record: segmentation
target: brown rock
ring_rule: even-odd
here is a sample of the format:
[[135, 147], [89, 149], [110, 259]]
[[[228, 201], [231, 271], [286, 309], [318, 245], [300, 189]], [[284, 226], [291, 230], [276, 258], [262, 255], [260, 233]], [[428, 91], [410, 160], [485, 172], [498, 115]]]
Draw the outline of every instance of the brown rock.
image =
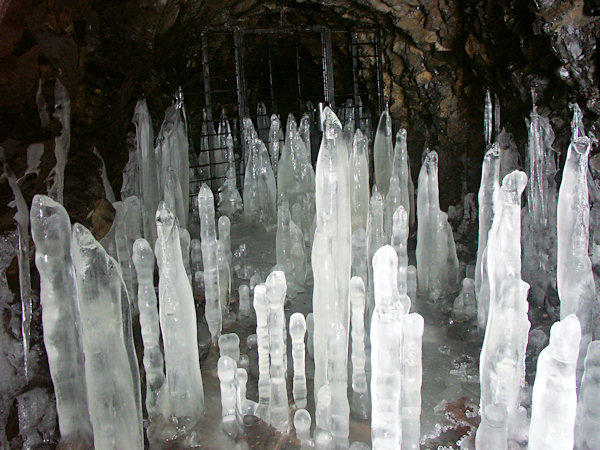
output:
[[99, 199], [96, 203], [94, 208], [88, 217], [88, 219], [91, 223], [92, 227], [92, 232], [95, 238], [99, 241], [107, 234], [111, 227], [115, 216], [115, 209], [109, 201], [105, 199]]
[[432, 80], [432, 76], [430, 72], [426, 70], [421, 72], [416, 75], [416, 79], [417, 83], [421, 86], [426, 84], [430, 82]]

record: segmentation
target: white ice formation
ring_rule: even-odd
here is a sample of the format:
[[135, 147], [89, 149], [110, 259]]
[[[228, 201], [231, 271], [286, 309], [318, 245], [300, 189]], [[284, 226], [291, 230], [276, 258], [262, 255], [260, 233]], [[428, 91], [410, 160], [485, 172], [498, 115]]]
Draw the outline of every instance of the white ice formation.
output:
[[585, 369], [579, 390], [579, 396], [577, 406], [577, 412], [575, 430], [575, 448], [589, 450], [600, 448], [600, 412], [598, 406], [598, 394], [600, 387], [600, 341], [592, 341], [588, 347], [584, 365]]
[[276, 114], [272, 114], [270, 119], [269, 140], [269, 153], [272, 166], [273, 172], [277, 179], [278, 173], [278, 168], [280, 153], [280, 142], [279, 138], [280, 128], [280, 123], [279, 119]]
[[398, 176], [399, 185], [401, 194], [401, 203], [409, 217], [411, 226], [414, 225], [415, 214], [414, 195], [414, 187], [411, 175], [407, 147], [407, 132], [403, 127], [396, 133], [396, 139], [394, 151], [392, 175]]
[[409, 221], [408, 212], [401, 204], [393, 214], [393, 221], [391, 233], [391, 245], [394, 249], [398, 257], [398, 272], [397, 285], [400, 295], [408, 295], [408, 250], [407, 245], [409, 230]]
[[240, 212], [242, 211], [243, 207], [242, 199], [237, 188], [235, 168], [233, 165], [229, 165], [226, 171], [225, 180], [219, 189], [218, 211], [232, 220], [236, 219]]
[[452, 315], [455, 320], [461, 322], [470, 320], [477, 317], [477, 302], [475, 294], [475, 281], [471, 278], [464, 278], [462, 284], [461, 290], [453, 305]]
[[260, 284], [255, 287], [253, 305], [256, 313], [257, 323], [256, 331], [258, 352], [258, 367], [259, 371], [258, 388], [258, 398], [259, 402], [256, 415], [265, 421], [269, 423], [270, 385], [271, 385], [270, 376], [269, 337], [269, 305], [266, 292], [266, 285]]
[[239, 431], [236, 416], [236, 396], [235, 377], [237, 366], [236, 362], [230, 356], [224, 355], [218, 359], [218, 376], [220, 383], [220, 393], [222, 409], [222, 423], [223, 431], [233, 438], [237, 438]]
[[365, 336], [364, 322], [365, 306], [365, 286], [361, 277], [353, 276], [350, 281], [349, 291], [351, 307], [351, 326], [352, 348], [351, 360], [352, 362], [352, 390], [350, 406], [352, 415], [356, 420], [368, 420], [370, 416], [370, 399], [366, 373]]
[[289, 331], [292, 341], [292, 352], [294, 373], [293, 380], [293, 395], [295, 404], [297, 408], [305, 408], [307, 404], [307, 393], [305, 369], [305, 345], [304, 341], [306, 330], [306, 324], [304, 316], [300, 313], [294, 313], [290, 318], [289, 327]]
[[374, 185], [369, 208], [369, 215], [367, 233], [368, 241], [367, 245], [368, 251], [368, 258], [367, 262], [368, 266], [368, 286], [366, 314], [366, 325], [369, 330], [371, 321], [370, 320], [375, 306], [374, 299], [374, 278], [372, 260], [375, 253], [381, 247], [386, 244], [383, 222], [384, 218], [383, 197]]
[[238, 316], [241, 320], [242, 319], [250, 315], [250, 306], [249, 289], [248, 285], [240, 285], [238, 289], [238, 299], [239, 301]]
[[375, 172], [375, 181], [379, 189], [384, 196], [387, 195], [390, 179], [393, 169], [393, 151], [392, 120], [388, 109], [386, 108], [381, 114], [374, 141], [373, 152]]
[[331, 410], [330, 417], [331, 423], [330, 428], [334, 443], [336, 448], [347, 448], [349, 444], [350, 409], [347, 392], [348, 384], [347, 358], [348, 344], [346, 330], [341, 324], [335, 324], [329, 331], [327, 345], [327, 382], [331, 392]]
[[232, 358], [237, 364], [240, 358], [240, 340], [238, 335], [234, 333], [228, 333], [220, 336], [218, 342], [220, 356], [228, 356]]
[[424, 321], [422, 316], [415, 313], [404, 315], [402, 326], [403, 335], [402, 346], [402, 390], [401, 394], [402, 440], [402, 449], [413, 450], [420, 448], [420, 429], [422, 369], [422, 337], [424, 329]]
[[105, 193], [105, 197], [110, 203], [114, 203], [116, 201], [112, 187], [108, 179], [106, 169], [105, 163], [101, 155], [95, 146], [93, 148], [93, 153], [100, 161], [100, 172], [101, 178]]
[[356, 129], [354, 136], [349, 160], [351, 205], [352, 211], [351, 217], [352, 225], [352, 233], [360, 229], [366, 230], [369, 210], [369, 202], [370, 198], [369, 191], [369, 171], [367, 141], [360, 129]]

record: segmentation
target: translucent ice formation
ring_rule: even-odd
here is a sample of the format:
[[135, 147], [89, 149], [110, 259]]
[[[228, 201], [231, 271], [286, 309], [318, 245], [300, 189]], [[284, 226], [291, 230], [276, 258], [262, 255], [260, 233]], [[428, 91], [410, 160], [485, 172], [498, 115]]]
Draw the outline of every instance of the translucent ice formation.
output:
[[259, 375], [258, 384], [258, 394], [259, 404], [256, 412], [257, 416], [269, 423], [270, 385], [269, 333], [269, 306], [266, 294], [266, 285], [260, 284], [255, 287], [253, 305], [256, 313], [257, 323], [256, 334], [257, 338], [258, 356]]
[[201, 225], [201, 244], [204, 272], [205, 294], [206, 303], [205, 308], [205, 316], [213, 342], [215, 344], [222, 330], [222, 314], [219, 302], [219, 293], [220, 293], [218, 276], [217, 255], [217, 244], [215, 228], [214, 198], [211, 189], [204, 183], [199, 191], [198, 198], [199, 210]]
[[231, 357], [225, 355], [220, 357], [218, 363], [218, 377], [220, 381], [220, 393], [222, 408], [222, 421], [223, 431], [233, 438], [237, 438], [239, 431], [236, 416], [236, 398], [235, 375], [237, 364]]
[[557, 284], [560, 301], [560, 315], [562, 319], [571, 314], [577, 314], [581, 327], [581, 350], [579, 367], [582, 367], [584, 355], [588, 345], [592, 338], [592, 309], [595, 302], [596, 296], [592, 266], [588, 253], [589, 239], [589, 216], [590, 206], [588, 194], [588, 155], [591, 148], [591, 140], [586, 137], [578, 137], [570, 144], [565, 162], [558, 200], [557, 223], [558, 240], [557, 245]]
[[580, 449], [590, 449], [600, 448], [600, 412], [598, 409], [598, 398], [597, 394], [600, 387], [600, 341], [592, 341], [587, 348], [587, 354], [585, 358], [585, 369], [579, 390], [579, 398], [577, 406], [577, 413], [575, 429], [575, 448]]
[[524, 374], [524, 361], [529, 329], [527, 296], [529, 285], [521, 280], [521, 203], [521, 195], [527, 182], [527, 177], [523, 172], [515, 171], [505, 177], [496, 201], [494, 218], [487, 245], [488, 257], [487, 263], [490, 286], [490, 310], [480, 360], [481, 410], [484, 414], [488, 406], [497, 403], [505, 406], [507, 411], [507, 428], [509, 438], [513, 437], [521, 384]]
[[266, 279], [267, 298], [269, 305], [268, 325], [269, 335], [270, 377], [270, 391], [269, 414], [270, 422], [273, 427], [282, 432], [286, 432], [289, 425], [289, 410], [286, 383], [287, 368], [284, 362], [285, 345], [284, 340], [285, 319], [283, 308], [287, 286], [284, 271], [274, 271]]
[[280, 201], [277, 213], [276, 252], [276, 260], [278, 265], [283, 268], [283, 269], [286, 274], [286, 279], [293, 280], [294, 276], [293, 264], [291, 255], [292, 247], [291, 220], [288, 202], [285, 198]]
[[540, 353], [537, 364], [537, 370], [532, 395], [532, 408], [529, 435], [529, 449], [572, 449], [574, 444], [574, 432], [577, 404], [576, 381], [576, 365], [579, 352], [579, 344], [581, 333], [581, 328], [576, 315], [572, 314], [553, 325], [551, 329], [549, 345]]
[[160, 197], [160, 188], [158, 174], [158, 164], [153, 147], [153, 135], [152, 124], [145, 99], [137, 101], [133, 121], [136, 127], [136, 134], [137, 152], [139, 160], [143, 214], [143, 224], [144, 236], [149, 242], [153, 246], [156, 240], [155, 215]]
[[166, 375], [166, 386], [169, 401], [164, 414], [167, 419], [173, 417], [183, 420], [194, 422], [204, 410], [204, 395], [198, 355], [196, 315], [192, 290], [183, 265], [177, 220], [173, 213], [168, 210], [162, 201], [158, 208], [156, 218], [158, 237], [155, 251], [159, 270], [159, 313], [164, 346]]
[[414, 225], [414, 188], [410, 172], [409, 162], [407, 148], [407, 132], [403, 127], [396, 133], [396, 141], [394, 149], [393, 166], [392, 174], [398, 177], [398, 183], [400, 188], [401, 198], [400, 202], [409, 216], [411, 225]]
[[60, 433], [63, 441], [84, 441], [91, 439], [92, 428], [89, 420], [83, 354], [78, 329], [79, 317], [75, 279], [71, 257], [71, 226], [68, 214], [62, 205], [43, 195], [36, 195], [33, 199], [30, 213], [32, 235], [36, 250], [35, 262], [40, 276], [40, 295], [44, 341], [54, 388]]
[[369, 209], [369, 215], [367, 232], [368, 240], [368, 287], [367, 310], [366, 320], [367, 328], [370, 329], [370, 320], [375, 306], [374, 299], [374, 283], [372, 259], [377, 250], [386, 244], [383, 222], [384, 218], [383, 199], [376, 186], [374, 187]]
[[241, 197], [237, 188], [236, 179], [235, 168], [233, 165], [229, 165], [227, 169], [224, 182], [218, 190], [219, 196], [218, 211], [232, 220], [235, 219], [242, 210], [243, 206]]
[[477, 305], [475, 293], [475, 281], [471, 278], [464, 278], [462, 284], [462, 288], [458, 296], [454, 301], [452, 314], [454, 319], [458, 321], [467, 321], [472, 319], [477, 316]]
[[369, 168], [368, 159], [367, 140], [363, 135], [360, 129], [357, 129], [354, 135], [349, 162], [350, 178], [350, 191], [352, 212], [351, 216], [352, 224], [352, 231], [354, 232], [359, 229], [367, 229], [367, 222], [369, 207]]
[[402, 449], [420, 449], [420, 443], [421, 386], [422, 380], [422, 337], [424, 329], [424, 322], [423, 317], [415, 313], [411, 313], [406, 315], [403, 319], [402, 330], [403, 330], [402, 353], [402, 384], [401, 403], [402, 409], [401, 413], [402, 417]]
[[277, 219], [276, 201], [277, 193], [277, 188], [268, 152], [266, 147], [262, 141], [256, 138], [251, 141], [251, 147], [250, 158], [247, 164], [246, 169], [244, 183], [244, 218], [249, 223], [262, 225], [268, 230], [274, 229]]
[[417, 292], [417, 270], [415, 266], [409, 264], [407, 272], [407, 284], [408, 294], [413, 303], [416, 302]]
[[[312, 261], [314, 281], [313, 302], [315, 342], [324, 343], [327, 339], [327, 333], [336, 322], [346, 329], [346, 352], [347, 350], [350, 312], [348, 301], [348, 287], [351, 270], [351, 216], [347, 149], [343, 139], [341, 125], [337, 117], [329, 108], [324, 108], [324, 132], [316, 167], [316, 230], [312, 250]], [[315, 349], [315, 394], [325, 383], [327, 355], [325, 345], [317, 345]]]
[[227, 260], [227, 257], [224, 245], [222, 241], [218, 239], [217, 244], [217, 268], [218, 276], [219, 296], [219, 300], [222, 310], [222, 315], [227, 316], [229, 313], [229, 309], [231, 294], [231, 289], [232, 277], [231, 268]]
[[378, 250], [375, 254], [373, 260], [375, 283], [375, 309], [373, 313], [371, 324], [371, 387], [372, 409], [371, 432], [373, 448], [400, 448], [402, 440], [402, 404], [401, 399], [403, 318], [410, 306], [410, 299], [406, 296], [400, 296], [397, 289], [397, 256], [392, 246], [386, 245]]
[[305, 409], [298, 409], [294, 415], [294, 427], [296, 431], [296, 435], [297, 439], [301, 442], [302, 447], [308, 444], [306, 443], [310, 438], [310, 433], [311, 417], [309, 412]]
[[477, 255], [475, 274], [475, 291], [477, 296], [478, 306], [477, 312], [478, 316], [478, 329], [482, 331], [485, 330], [489, 308], [489, 285], [486, 261], [486, 250], [489, 231], [491, 227], [494, 215], [494, 198], [500, 188], [499, 178], [500, 164], [500, 148], [498, 144], [495, 144], [488, 149], [483, 160], [481, 180], [478, 196], [479, 212], [478, 211], [479, 225]]
[[367, 278], [368, 270], [367, 266], [368, 262], [368, 257], [367, 234], [365, 229], [359, 229], [352, 233], [352, 260], [351, 275], [360, 277], [362, 279], [364, 286], [367, 286]]
[[392, 122], [389, 110], [386, 108], [381, 115], [377, 129], [374, 142], [373, 152], [375, 172], [375, 181], [378, 187], [384, 196], [387, 195], [390, 178], [392, 174], [393, 164]]
[[163, 357], [160, 345], [161, 331], [160, 333], [156, 293], [154, 287], [153, 277], [154, 271], [154, 254], [147, 240], [141, 238], [135, 241], [133, 248], [133, 262], [137, 271], [138, 287], [139, 320], [144, 348], [144, 355], [143, 359], [146, 376], [146, 409], [150, 418], [162, 413], [162, 388], [164, 384], [165, 376], [163, 366]]
[[331, 431], [334, 442], [336, 448], [348, 448], [350, 406], [349, 405], [347, 391], [347, 338], [346, 329], [340, 324], [336, 323], [329, 331], [328, 335], [327, 350], [327, 380], [331, 393]]
[[491, 144], [492, 136], [493, 124], [492, 107], [491, 95], [489, 89], [488, 89], [485, 96], [484, 119], [484, 135], [485, 143], [486, 147]]
[[391, 244], [395, 251], [398, 257], [398, 290], [401, 295], [407, 295], [408, 291], [408, 253], [407, 244], [409, 228], [407, 211], [401, 204], [393, 214], [393, 222], [391, 234]]
[[105, 193], [105, 197], [110, 203], [114, 203], [116, 201], [112, 187], [108, 179], [106, 169], [105, 163], [101, 155], [95, 146], [93, 148], [93, 153], [100, 161], [100, 173]]
[[271, 121], [269, 133], [269, 153], [274, 175], [277, 177], [278, 173], [278, 169], [280, 150], [279, 146], [280, 146], [279, 136], [280, 128], [280, 123], [279, 119], [276, 114], [272, 114], [270, 119]]
[[331, 391], [329, 385], [325, 384], [319, 390], [316, 396], [316, 400], [315, 421], [316, 425], [313, 437], [315, 448], [328, 450], [333, 448], [333, 439], [331, 431]]
[[292, 341], [292, 351], [294, 372], [293, 383], [293, 395], [295, 404], [297, 408], [302, 408], [306, 407], [307, 401], [307, 393], [305, 369], [305, 346], [304, 339], [306, 331], [306, 324], [304, 316], [300, 313], [294, 313], [290, 318], [289, 331]]
[[[393, 215], [399, 206], [403, 205], [402, 200], [402, 194], [397, 176], [393, 174], [390, 179], [388, 194], [386, 195], [384, 205], [384, 229], [386, 240], [386, 242], [389, 242], [392, 234], [392, 223]], [[405, 208], [407, 212], [409, 211]]]
[[506, 405], [499, 403], [487, 405], [485, 410], [482, 414], [481, 422], [476, 433], [476, 449], [480, 450], [489, 449], [508, 449], [507, 440], [508, 440], [507, 429], [507, 414]]
[[240, 285], [238, 289], [239, 300], [239, 304], [238, 315], [240, 319], [250, 316], [250, 306], [249, 293], [249, 289], [248, 285]]
[[313, 340], [314, 332], [314, 315], [312, 312], [307, 314], [306, 318], [307, 332], [307, 338], [306, 349], [308, 354], [312, 359], [314, 356], [314, 338]]
[[232, 358], [237, 364], [240, 358], [240, 340], [238, 335], [234, 333], [228, 333], [220, 336], [218, 342], [220, 356], [228, 356]]
[[61, 125], [61, 134], [55, 137], [55, 145], [54, 152], [56, 160], [56, 164], [48, 178], [52, 181], [52, 185], [48, 187], [48, 196], [62, 204], [63, 203], [64, 183], [64, 174], [70, 149], [71, 129], [71, 101], [67, 90], [57, 77], [56, 80], [54, 93], [55, 103], [55, 116]]
[[180, 228], [179, 236], [180, 240], [180, 244], [183, 262], [186, 274], [191, 284], [192, 280], [192, 277], [190, 261], [190, 254], [191, 240], [189, 232], [184, 228]]
[[349, 291], [351, 307], [351, 319], [352, 353], [351, 357], [352, 365], [352, 394], [350, 406], [352, 415], [355, 419], [362, 420], [367, 420], [370, 416], [370, 401], [369, 390], [365, 368], [366, 364], [365, 347], [364, 315], [365, 311], [365, 286], [361, 277], [353, 276], [350, 281]]
[[81, 317], [81, 333], [85, 362], [85, 370], [87, 394], [90, 417], [92, 422], [95, 448], [123, 448], [142, 449], [143, 445], [141, 406], [138, 402], [141, 396], [137, 361], [134, 350], [129, 348], [128, 337], [125, 329], [128, 324], [123, 321], [129, 319], [129, 306], [127, 298], [121, 298], [122, 284], [118, 263], [110, 257], [87, 229], [79, 224], [73, 226], [72, 246], [71, 251], [76, 275], [78, 304]]

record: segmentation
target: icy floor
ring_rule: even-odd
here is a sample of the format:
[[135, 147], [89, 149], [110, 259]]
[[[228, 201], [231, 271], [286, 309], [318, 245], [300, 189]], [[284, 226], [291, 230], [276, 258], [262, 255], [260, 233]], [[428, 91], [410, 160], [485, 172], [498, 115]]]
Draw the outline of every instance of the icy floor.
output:
[[[461, 325], [449, 323], [447, 312], [453, 297], [431, 305], [418, 298], [414, 309], [424, 316], [425, 330], [423, 338], [423, 372], [421, 428], [421, 448], [457, 448], [457, 441], [477, 423], [477, 407], [479, 396], [478, 361], [481, 342], [472, 331]], [[196, 442], [207, 448], [245, 448], [247, 444], [242, 441], [236, 443], [221, 431], [220, 417], [221, 411], [219, 384], [216, 372], [218, 349], [212, 346], [202, 365], [206, 414], [197, 428]], [[234, 224], [231, 229], [232, 251], [236, 251], [244, 243], [246, 247], [245, 254], [239, 258], [234, 257], [234, 266], [238, 265], [250, 276], [258, 269], [263, 280], [275, 264], [275, 232], [265, 232], [261, 229], [249, 229], [241, 224]], [[305, 291], [294, 298], [289, 298], [285, 310], [287, 320], [294, 311], [306, 314], [312, 310], [312, 271], [308, 269], [309, 275]], [[246, 340], [248, 335], [255, 333], [255, 320], [253, 317], [244, 323], [235, 322], [224, 328], [223, 333], [234, 332], [239, 335], [241, 354], [247, 353]], [[361, 441], [370, 444], [370, 430], [369, 423], [352, 420], [350, 442]], [[307, 357], [307, 371], [309, 395], [308, 409], [314, 421], [314, 407], [312, 385], [313, 361]], [[248, 385], [248, 398], [257, 401], [257, 378], [253, 370], [254, 356], [250, 355], [251, 364]], [[241, 279], [236, 276], [232, 288], [232, 297], [237, 300], [237, 289], [240, 284], [249, 284], [249, 279]], [[205, 343], [208, 339], [205, 323], [199, 327], [199, 339]], [[288, 364], [291, 377], [291, 340], [288, 336]], [[290, 438], [283, 446], [294, 448], [293, 430]], [[289, 400], [293, 404], [290, 387], [291, 378], [288, 377]], [[414, 248], [410, 255], [413, 264]], [[273, 448], [269, 445], [262, 448]]]

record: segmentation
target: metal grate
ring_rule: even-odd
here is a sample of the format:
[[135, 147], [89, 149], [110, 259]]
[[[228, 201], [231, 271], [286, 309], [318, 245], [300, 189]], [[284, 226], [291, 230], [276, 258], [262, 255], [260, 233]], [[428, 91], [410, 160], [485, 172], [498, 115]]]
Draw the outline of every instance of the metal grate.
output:
[[[312, 106], [314, 119], [318, 102], [324, 102], [337, 109], [341, 119], [348, 116], [348, 109], [354, 108], [356, 123], [364, 129], [364, 120], [368, 115], [376, 118], [384, 108], [382, 85], [379, 29], [333, 30], [320, 26], [289, 27], [283, 25], [275, 28], [253, 29], [205, 30], [202, 34], [202, 67], [203, 81], [200, 89], [184, 92], [186, 98], [203, 104], [208, 120], [214, 123], [214, 139], [222, 110], [227, 116], [232, 128], [238, 187], [243, 188], [245, 161], [240, 132], [242, 119], [247, 116], [251, 118], [261, 138], [268, 136], [268, 128], [259, 128], [257, 121], [257, 107], [260, 101], [266, 105], [267, 115], [278, 114], [284, 129], [288, 114], [294, 114], [297, 121]], [[190, 193], [197, 193], [201, 183], [208, 183], [215, 192], [222, 183], [225, 170], [218, 167], [228, 164], [215, 162], [215, 150], [210, 150], [209, 156], [210, 165], [191, 166]], [[202, 117], [197, 111], [190, 119], [190, 127], [195, 149], [200, 152]], [[317, 134], [313, 144], [313, 162], [316, 157], [319, 138]]]

